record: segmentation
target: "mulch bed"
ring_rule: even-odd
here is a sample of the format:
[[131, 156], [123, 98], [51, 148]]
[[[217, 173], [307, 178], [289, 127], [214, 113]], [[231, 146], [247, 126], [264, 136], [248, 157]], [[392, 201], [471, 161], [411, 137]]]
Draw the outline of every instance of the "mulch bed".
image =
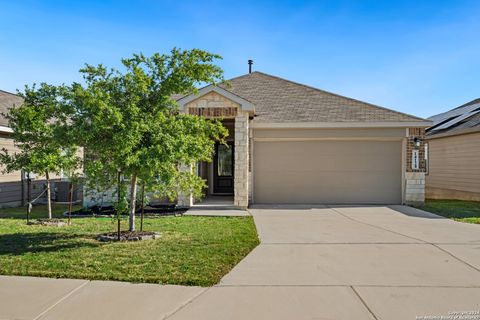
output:
[[[120, 241], [132, 241], [153, 240], [159, 238], [160, 234], [155, 232], [143, 231], [120, 231]], [[118, 232], [111, 232], [109, 233], [100, 234], [96, 239], [103, 242], [114, 241], [118, 241]]]
[[[153, 205], [145, 206], [144, 211], [146, 217], [153, 217], [176, 216], [183, 215], [188, 209], [178, 208], [174, 205], [169, 204], [167, 205], [163, 204]], [[87, 208], [83, 208], [79, 210], [72, 212], [71, 217], [112, 217], [116, 215], [115, 210], [113, 206], [94, 206]], [[140, 215], [142, 209], [138, 208], [136, 211], [136, 215]], [[63, 216], [68, 216], [68, 212], [64, 212]]]
[[67, 226], [67, 222], [63, 220], [57, 219], [38, 219], [36, 220], [30, 220], [28, 223], [28, 225], [36, 225], [49, 226], [62, 227]]

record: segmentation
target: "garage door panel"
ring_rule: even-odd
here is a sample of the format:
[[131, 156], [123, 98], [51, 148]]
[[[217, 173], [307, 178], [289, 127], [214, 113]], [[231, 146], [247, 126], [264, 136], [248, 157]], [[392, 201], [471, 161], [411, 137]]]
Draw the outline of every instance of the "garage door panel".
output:
[[[329, 172], [307, 172], [302, 176], [292, 172], [272, 172], [271, 176], [263, 176], [269, 180], [269, 186], [263, 186], [258, 183], [255, 187], [255, 198], [260, 203], [297, 203], [328, 204], [374, 204], [399, 203], [398, 193], [400, 189], [397, 185], [399, 180], [384, 175], [380, 173], [376, 175], [369, 174], [361, 179], [352, 179], [351, 175], [356, 173], [354, 172], [341, 173]], [[313, 175], [321, 175], [322, 179], [308, 181]], [[384, 180], [382, 184], [376, 184], [380, 180]], [[371, 187], [364, 187], [368, 185]]]
[[255, 203], [298, 203], [351, 204], [374, 204], [401, 203], [401, 141], [298, 141], [292, 142], [256, 141], [254, 148], [254, 197]]
[[[273, 162], [271, 161], [257, 167], [258, 170], [273, 171], [290, 171], [294, 172], [309, 171], [317, 172], [322, 171], [326, 172], [330, 171], [337, 172], [342, 171], [357, 172], [391, 172], [392, 168], [392, 164], [390, 163], [390, 159], [386, 158], [375, 159], [374, 164], [368, 168], [365, 167], [365, 163], [372, 163], [372, 159], [369, 157], [364, 157], [352, 155], [345, 159], [346, 158], [325, 157], [316, 157], [316, 162], [318, 163], [315, 168], [311, 168], [311, 159], [298, 159], [298, 161], [293, 158], [290, 160], [284, 159], [280, 159]], [[293, 162], [296, 166], [291, 166]]]
[[[400, 163], [401, 157], [400, 152], [401, 148], [399, 143], [386, 142], [377, 142], [382, 144], [380, 148], [372, 148], [371, 144], [376, 142], [366, 142], [369, 148], [365, 148], [365, 143], [356, 142], [345, 144], [341, 142], [323, 142], [314, 141], [310, 142], [256, 142], [260, 147], [255, 149], [255, 157], [261, 159], [275, 155], [276, 157], [275, 161], [261, 161], [255, 164], [258, 168], [268, 170], [300, 170], [312, 167], [312, 161], [316, 162], [315, 170], [319, 169], [348, 170], [363, 170], [367, 171], [376, 170], [383, 171], [381, 170], [391, 171], [392, 167], [390, 163], [392, 153], [396, 154], [400, 157], [397, 162]], [[335, 149], [330, 144], [337, 144]], [[321, 168], [317, 167], [321, 163]]]

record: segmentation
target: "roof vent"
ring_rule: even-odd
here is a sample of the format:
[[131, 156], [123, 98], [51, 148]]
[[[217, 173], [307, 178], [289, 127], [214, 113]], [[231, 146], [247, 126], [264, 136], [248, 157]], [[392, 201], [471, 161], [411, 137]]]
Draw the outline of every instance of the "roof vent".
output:
[[252, 71], [253, 60], [249, 59], [248, 61], [249, 69], [249, 73], [253, 72]]

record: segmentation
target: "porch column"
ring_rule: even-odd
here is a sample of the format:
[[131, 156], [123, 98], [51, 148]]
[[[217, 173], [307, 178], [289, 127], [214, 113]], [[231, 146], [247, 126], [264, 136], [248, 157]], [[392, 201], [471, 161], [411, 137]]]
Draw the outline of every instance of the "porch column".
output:
[[234, 151], [235, 155], [234, 166], [234, 205], [243, 208], [248, 208], [248, 178], [249, 154], [248, 156], [249, 148], [249, 139], [248, 135], [249, 131], [249, 118], [248, 113], [239, 111], [235, 119], [234, 141], [235, 145]]

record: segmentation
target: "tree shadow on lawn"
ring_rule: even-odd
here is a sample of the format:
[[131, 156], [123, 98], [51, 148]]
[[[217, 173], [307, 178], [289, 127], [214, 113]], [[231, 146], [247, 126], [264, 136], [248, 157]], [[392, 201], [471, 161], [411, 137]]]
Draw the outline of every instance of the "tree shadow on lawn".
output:
[[[64, 233], [42, 232], [36, 233], [20, 233], [4, 234], [0, 235], [0, 255], [21, 255], [27, 253], [48, 252], [52, 252], [74, 248], [89, 247], [91, 248], [100, 246], [100, 243], [91, 242], [87, 241], [90, 237], [93, 241], [92, 235], [68, 234]], [[78, 242], [74, 240], [78, 238]]]

